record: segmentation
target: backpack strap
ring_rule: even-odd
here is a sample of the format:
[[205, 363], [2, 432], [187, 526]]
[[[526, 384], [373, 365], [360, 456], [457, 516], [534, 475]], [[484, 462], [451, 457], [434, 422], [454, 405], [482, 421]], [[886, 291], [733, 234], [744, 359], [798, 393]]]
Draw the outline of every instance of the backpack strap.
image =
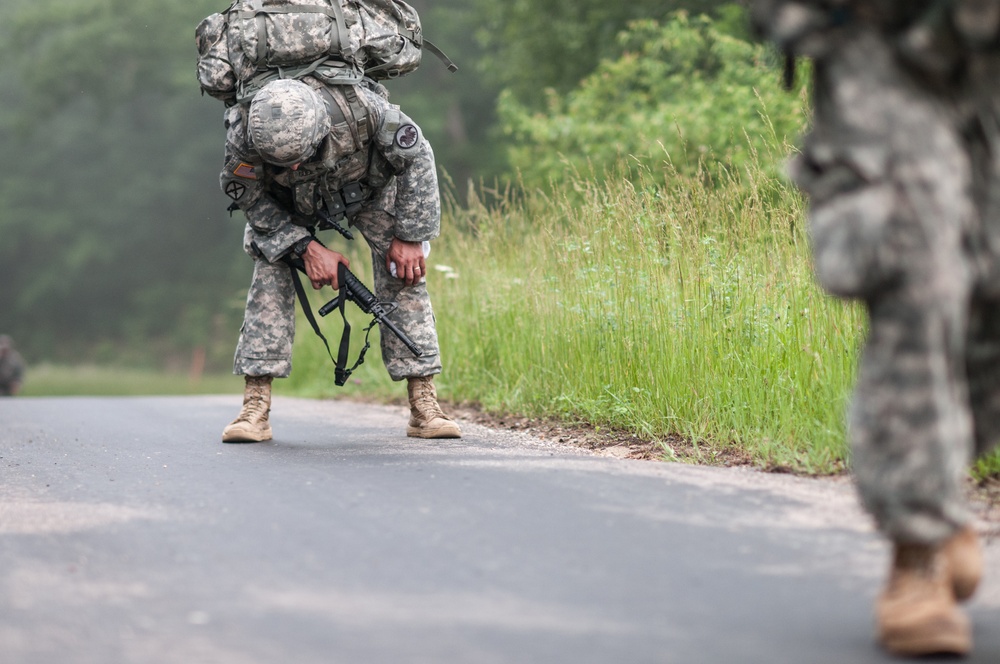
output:
[[335, 95], [325, 85], [317, 90], [324, 99], [330, 108], [333, 124], [346, 123], [350, 130], [354, 141], [356, 150], [362, 150], [368, 146], [373, 135], [374, 122], [372, 116], [367, 107], [358, 96], [356, 85], [341, 85], [336, 87], [343, 95]]
[[[396, 21], [399, 34], [421, 49], [425, 48], [432, 53], [453, 73], [457, 71], [458, 67], [441, 49], [431, 42], [423, 38], [422, 29], [412, 30], [406, 25], [405, 16], [393, 0], [372, 0], [372, 3], [382, 8], [392, 14]], [[377, 73], [383, 71], [391, 71], [393, 63], [389, 63], [368, 70], [369, 73]], [[395, 78], [391, 74], [389, 78]]]
[[422, 43], [422, 47], [425, 48], [435, 55], [447, 68], [452, 73], [458, 71], [458, 67], [442, 50], [429, 40], [424, 39]]

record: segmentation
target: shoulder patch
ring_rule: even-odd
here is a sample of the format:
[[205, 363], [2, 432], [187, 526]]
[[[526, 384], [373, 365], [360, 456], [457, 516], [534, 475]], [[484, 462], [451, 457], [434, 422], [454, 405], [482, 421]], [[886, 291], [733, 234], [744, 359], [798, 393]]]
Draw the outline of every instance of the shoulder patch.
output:
[[234, 201], [238, 201], [243, 198], [247, 191], [247, 186], [237, 181], [232, 181], [225, 185], [224, 193]]
[[254, 166], [248, 163], [242, 162], [233, 171], [233, 175], [240, 178], [252, 180], [258, 180]]
[[418, 129], [412, 124], [403, 124], [397, 131], [395, 135], [395, 142], [397, 146], [405, 150], [409, 150], [416, 146], [420, 136]]

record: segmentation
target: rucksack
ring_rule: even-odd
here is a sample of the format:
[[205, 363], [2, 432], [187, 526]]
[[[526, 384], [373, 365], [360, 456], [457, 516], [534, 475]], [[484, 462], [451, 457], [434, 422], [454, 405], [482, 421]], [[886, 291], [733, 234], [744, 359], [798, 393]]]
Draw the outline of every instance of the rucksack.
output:
[[195, 31], [199, 54], [197, 74], [202, 91], [229, 104], [246, 102], [267, 83], [278, 78], [299, 78], [309, 75], [331, 84], [356, 84], [366, 77], [378, 80], [394, 78], [413, 72], [419, 65], [424, 47], [439, 56], [452, 72], [458, 68], [432, 44], [423, 39], [419, 16], [414, 8], [401, 0], [234, 0], [228, 9], [205, 18]]

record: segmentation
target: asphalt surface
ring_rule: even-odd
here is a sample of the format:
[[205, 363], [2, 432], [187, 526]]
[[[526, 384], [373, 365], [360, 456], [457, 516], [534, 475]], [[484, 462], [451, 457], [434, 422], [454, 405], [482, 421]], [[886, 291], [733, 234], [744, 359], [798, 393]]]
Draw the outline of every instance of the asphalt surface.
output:
[[[462, 441], [407, 440], [403, 409], [277, 398], [271, 415], [277, 439], [261, 445], [222, 445], [219, 432], [239, 409], [238, 396], [180, 398], [0, 399], [0, 661], [4, 664], [142, 664], [591, 663], [859, 663], [892, 661], [873, 646], [871, 612], [886, 566], [886, 550], [858, 509], [849, 483], [600, 457], [548, 442], [466, 424]], [[1000, 662], [1000, 546], [987, 548], [992, 575], [968, 609], [975, 625], [977, 649], [968, 662]]]

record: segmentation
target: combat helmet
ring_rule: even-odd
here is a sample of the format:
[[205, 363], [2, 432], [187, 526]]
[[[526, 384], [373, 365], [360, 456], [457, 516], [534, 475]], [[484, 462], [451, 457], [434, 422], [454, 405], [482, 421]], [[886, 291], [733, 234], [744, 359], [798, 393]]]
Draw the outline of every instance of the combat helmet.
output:
[[286, 167], [305, 161], [313, 155], [331, 129], [331, 122], [327, 105], [316, 91], [301, 81], [287, 79], [274, 81], [264, 86], [254, 98], [248, 113], [248, 136], [252, 146], [266, 162], [279, 166]]

